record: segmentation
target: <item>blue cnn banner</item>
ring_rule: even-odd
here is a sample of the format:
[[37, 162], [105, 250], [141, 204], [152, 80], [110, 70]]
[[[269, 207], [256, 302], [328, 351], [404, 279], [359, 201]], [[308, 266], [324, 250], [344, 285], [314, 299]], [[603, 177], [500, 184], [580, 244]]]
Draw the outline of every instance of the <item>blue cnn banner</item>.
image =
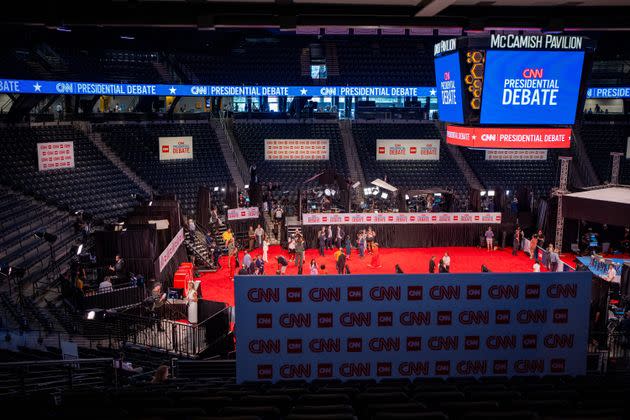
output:
[[616, 98], [630, 98], [630, 87], [596, 87], [587, 89], [587, 99], [591, 99]]
[[89, 82], [59, 81], [48, 81], [0, 79], [0, 93], [51, 94], [94, 95], [129, 96], [287, 96], [358, 96], [381, 97], [420, 97], [435, 96], [435, 89], [431, 87], [361, 86], [233, 86], [209, 85], [124, 84]]
[[492, 50], [487, 52], [482, 98], [480, 123], [485, 124], [524, 124], [547, 125], [568, 125], [574, 123], [578, 99], [584, 56], [584, 52], [515, 51], [498, 51]]
[[415, 274], [405, 275], [237, 276], [235, 282], [237, 349], [237, 382], [258, 381], [337, 379], [361, 379], [536, 375], [584, 375], [586, 364], [591, 276], [590, 272], [547, 272], [540, 273]]
[[438, 99], [439, 120], [447, 122], [460, 123], [464, 122], [462, 86], [459, 58], [458, 53], [452, 53], [435, 59], [435, 65], [436, 83]]

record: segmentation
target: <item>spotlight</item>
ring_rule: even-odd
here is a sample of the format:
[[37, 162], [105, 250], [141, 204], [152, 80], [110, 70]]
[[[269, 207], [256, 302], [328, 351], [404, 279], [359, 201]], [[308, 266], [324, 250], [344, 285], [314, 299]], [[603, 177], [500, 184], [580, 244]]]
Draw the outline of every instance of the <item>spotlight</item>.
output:
[[483, 197], [486, 195], [486, 191], [485, 190], [481, 190], [480, 192], [480, 196]]
[[134, 36], [124, 35], [120, 35], [120, 39], [127, 40], [135, 40], [135, 37]]
[[434, 196], [436, 197], [440, 197], [443, 195], [440, 193], [434, 193]]
[[95, 318], [96, 314], [96, 312], [92, 310], [87, 313], [87, 319], [89, 320], [93, 320]]
[[371, 195], [372, 193], [372, 188], [371, 188], [368, 187], [363, 189], [364, 193], [364, 195]]
[[249, 189], [249, 184], [245, 184], [244, 187], [244, 189]]
[[335, 196], [336, 192], [336, 190], [332, 189], [331, 192], [332, 196]]
[[510, 190], [506, 190], [506, 195], [509, 196], [510, 194]]
[[383, 199], [387, 199], [388, 197], [388, 193], [384, 192], [381, 194], [381, 198]]
[[219, 191], [219, 187], [217, 186], [215, 186], [213, 190], [214, 192], [218, 192]]
[[83, 213], [83, 210], [78, 210], [73, 214], [78, 215], [79, 215]]
[[380, 191], [378, 187], [374, 187], [372, 190], [372, 194], [376, 196], [377, 194], [378, 196], [379, 191]]
[[83, 248], [83, 244], [80, 244], [77, 250], [76, 255], [80, 255], [82, 252]]
[[63, 25], [61, 26], [59, 26], [55, 29], [59, 32], [64, 32], [68, 33], [73, 31], [70, 28]]
[[405, 194], [405, 200], [409, 200], [410, 198], [408, 194]]
[[359, 187], [360, 186], [360, 182], [358, 181], [356, 182], [352, 185], [353, 190], [354, 189], [355, 189]]
[[487, 193], [489, 197], [494, 197], [495, 195], [495, 191], [493, 190], [487, 190], [489, 191]]
[[221, 192], [225, 192], [226, 190], [225, 186], [224, 188], [223, 186], [221, 189]]
[[327, 188], [326, 188], [324, 192], [326, 196], [331, 196], [331, 190]]
[[153, 202], [154, 201], [150, 201], [148, 205], [151, 206], [152, 206]]

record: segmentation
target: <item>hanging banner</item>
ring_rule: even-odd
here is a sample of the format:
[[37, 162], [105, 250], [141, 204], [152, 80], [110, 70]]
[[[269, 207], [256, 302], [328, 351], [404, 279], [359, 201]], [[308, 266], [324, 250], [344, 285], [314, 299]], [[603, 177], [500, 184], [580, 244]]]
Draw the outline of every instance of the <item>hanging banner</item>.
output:
[[38, 167], [39, 171], [74, 168], [75, 164], [73, 141], [65, 141], [61, 142], [37, 143]]
[[547, 160], [547, 150], [541, 149], [487, 149], [485, 152], [485, 160], [496, 161], [523, 161], [540, 160], [542, 161]]
[[321, 276], [237, 276], [235, 281], [236, 317], [239, 333], [237, 348], [237, 382], [330, 379], [369, 379], [431, 377], [585, 375], [586, 368], [591, 272], [555, 273], [509, 273]]
[[276, 96], [301, 96], [305, 97], [320, 96], [360, 96], [383, 97], [421, 97], [436, 96], [436, 89], [430, 86], [418, 87], [392, 86], [268, 86], [236, 85], [232, 86], [218, 85], [189, 85], [167, 84], [120, 84], [100, 82], [56, 81], [45, 81], [10, 79], [0, 79], [0, 93], [62, 94], [83, 95], [138, 96]]
[[440, 139], [376, 139], [376, 160], [439, 160], [440, 154]]
[[249, 207], [247, 208], [240, 208], [228, 209], [227, 215], [229, 220], [255, 219], [259, 218], [259, 207]]
[[303, 214], [302, 225], [336, 225], [347, 224], [351, 225], [394, 224], [495, 224], [501, 223], [501, 212], [480, 212], [476, 213], [468, 212], [452, 212], [450, 213], [317, 213]]
[[450, 144], [468, 147], [481, 148], [511, 148], [569, 148], [571, 139], [571, 128], [507, 128], [473, 127], [458, 126], [449, 124], [447, 126], [446, 141]]
[[159, 269], [160, 273], [161, 273], [170, 260], [175, 254], [181, 245], [184, 241], [184, 232], [182, 227], [175, 236], [160, 255], [159, 258]]
[[168, 160], [191, 159], [193, 158], [193, 136], [182, 136], [180, 137], [159, 137], [159, 160]]
[[265, 139], [265, 160], [329, 160], [329, 139]]

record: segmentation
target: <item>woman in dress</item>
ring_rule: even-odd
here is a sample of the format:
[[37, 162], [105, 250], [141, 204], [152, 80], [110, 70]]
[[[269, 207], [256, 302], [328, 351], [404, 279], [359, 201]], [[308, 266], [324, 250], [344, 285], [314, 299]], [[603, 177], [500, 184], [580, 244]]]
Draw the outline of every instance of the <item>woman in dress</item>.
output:
[[310, 263], [310, 275], [318, 275], [318, 270], [317, 263], [315, 259], [312, 259]]
[[345, 236], [345, 244], [346, 258], [349, 259], [350, 259], [352, 245], [351, 244], [351, 238], [349, 234]]
[[269, 242], [266, 236], [265, 234], [265, 236], [262, 243], [263, 255], [263, 260], [266, 264], [268, 261], [268, 256]]
[[373, 253], [373, 246], [375, 239], [376, 234], [370, 226], [367, 231], [366, 235], [367, 249], [368, 253], [371, 254]]
[[535, 253], [536, 255], [537, 249], [538, 238], [537, 234], [534, 234], [531, 239], [530, 244], [530, 260], [534, 259]]
[[249, 246], [248, 250], [251, 252], [254, 248], [255, 240], [255, 232], [253, 226], [250, 225], [248, 231]]
[[188, 303], [188, 322], [195, 325], [198, 321], [198, 297], [194, 282], [190, 281], [188, 284], [188, 290], [187, 294], [186, 299]]
[[372, 268], [379, 268], [381, 267], [378, 242], [377, 244], [375, 241], [372, 245], [372, 256], [370, 264], [371, 269]]

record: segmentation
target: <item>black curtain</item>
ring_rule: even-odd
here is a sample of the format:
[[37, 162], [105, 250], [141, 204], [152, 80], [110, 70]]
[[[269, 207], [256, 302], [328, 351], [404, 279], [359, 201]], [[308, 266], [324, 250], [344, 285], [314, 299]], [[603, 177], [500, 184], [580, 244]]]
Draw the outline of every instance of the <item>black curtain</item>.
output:
[[199, 225], [205, 228], [209, 226], [210, 202], [210, 189], [205, 186], [200, 186], [198, 191], [198, 195], [196, 216], [196, 220]]
[[630, 263], [627, 262], [623, 264], [621, 278], [620, 290], [621, 300], [627, 308], [630, 304]]
[[154, 277], [155, 272], [153, 263], [159, 254], [157, 232], [154, 225], [125, 225], [126, 230], [121, 232], [118, 238], [118, 246], [119, 252], [125, 260], [127, 264], [127, 271], [136, 274], [142, 274], [149, 277]]
[[606, 326], [608, 315], [608, 296], [610, 283], [597, 276], [592, 276], [591, 298], [589, 330], [591, 334], [594, 333], [600, 334], [606, 332]]
[[98, 265], [106, 265], [113, 264], [115, 255], [119, 252], [118, 245], [118, 238], [120, 232], [112, 230], [107, 230], [103, 231], [94, 231], [95, 245], [95, 254]]
[[[431, 225], [376, 225], [372, 226], [376, 233], [376, 241], [380, 246], [389, 248], [398, 247], [402, 248], [448, 246], [478, 246], [481, 238], [488, 226], [484, 224], [435, 224]], [[308, 248], [317, 248], [317, 234], [322, 226], [303, 226], [302, 230], [307, 241]], [[368, 227], [364, 225], [342, 225], [343, 232], [350, 235], [354, 244], [358, 231]], [[502, 233], [503, 226], [492, 224], [497, 241]]]

